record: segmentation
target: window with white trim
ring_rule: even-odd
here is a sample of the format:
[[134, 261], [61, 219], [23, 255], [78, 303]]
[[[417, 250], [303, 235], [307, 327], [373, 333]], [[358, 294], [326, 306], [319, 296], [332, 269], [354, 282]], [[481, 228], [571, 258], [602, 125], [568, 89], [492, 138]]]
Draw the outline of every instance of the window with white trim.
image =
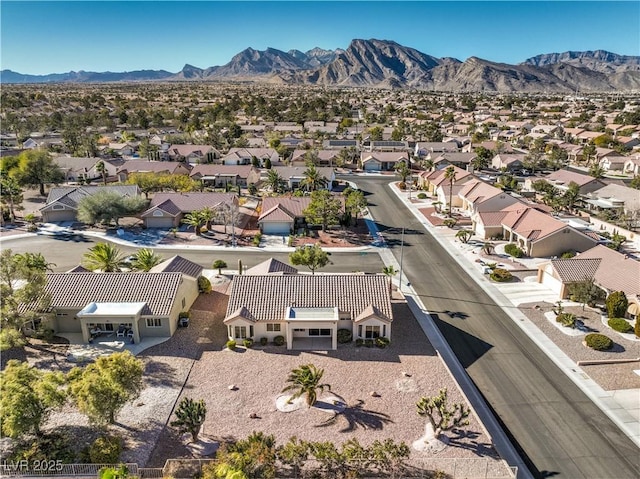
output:
[[366, 325], [365, 328], [365, 338], [370, 339], [374, 339], [380, 337], [380, 326], [376, 325]]
[[161, 318], [146, 318], [146, 327], [151, 328], [158, 328], [162, 327], [162, 322]]
[[267, 331], [270, 332], [280, 332], [281, 330], [281, 325], [278, 323], [267, 323], [266, 326]]

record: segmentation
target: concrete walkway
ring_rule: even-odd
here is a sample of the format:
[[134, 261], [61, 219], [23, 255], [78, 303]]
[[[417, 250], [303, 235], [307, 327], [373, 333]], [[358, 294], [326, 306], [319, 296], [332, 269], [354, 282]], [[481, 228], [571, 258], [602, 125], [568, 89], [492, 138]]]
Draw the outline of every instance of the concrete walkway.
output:
[[[524, 281], [520, 283], [495, 285], [487, 279], [469, 251], [459, 248], [450, 229], [437, 228], [430, 224], [420, 211], [421, 205], [409, 202], [407, 193], [401, 191], [393, 184], [388, 184], [389, 188], [404, 202], [406, 206], [422, 225], [451, 255], [468, 273], [473, 280], [513, 319], [514, 323], [524, 331], [558, 367], [562, 371], [633, 441], [640, 447], [640, 389], [613, 391], [605, 391], [594, 381], [532, 322], [517, 308], [519, 304], [538, 301], [557, 302], [557, 295], [543, 285], [536, 282]], [[410, 298], [415, 296], [415, 292], [411, 287], [407, 287], [407, 278], [402, 278], [402, 291]], [[381, 254], [386, 265], [387, 258], [393, 265], [395, 261], [389, 251], [389, 255]], [[416, 297], [415, 301], [428, 317], [427, 312]], [[464, 380], [464, 377], [455, 376], [457, 380]]]

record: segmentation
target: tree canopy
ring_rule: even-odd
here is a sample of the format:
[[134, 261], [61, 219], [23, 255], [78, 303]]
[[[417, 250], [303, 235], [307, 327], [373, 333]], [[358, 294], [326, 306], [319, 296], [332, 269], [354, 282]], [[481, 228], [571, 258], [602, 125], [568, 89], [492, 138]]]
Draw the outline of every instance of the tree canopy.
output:
[[328, 253], [323, 250], [318, 245], [314, 245], [311, 247], [304, 247], [297, 248], [294, 252], [290, 253], [289, 257], [291, 264], [307, 266], [311, 271], [313, 275], [316, 270], [325, 266], [329, 263]]
[[332, 196], [330, 192], [326, 190], [319, 190], [311, 193], [311, 201], [309, 205], [303, 212], [308, 223], [318, 225], [322, 225], [323, 230], [330, 226], [339, 224], [340, 214], [342, 208], [342, 204], [340, 200]]
[[125, 217], [134, 216], [142, 212], [147, 208], [148, 202], [146, 199], [138, 196], [124, 196], [112, 191], [104, 190], [83, 198], [78, 203], [78, 211], [77, 216], [78, 220], [84, 223], [92, 225], [99, 223], [109, 225], [113, 222], [117, 228], [119, 224], [119, 220]]
[[45, 196], [45, 184], [57, 184], [61, 183], [66, 179], [63, 172], [46, 151], [32, 150], [28, 150], [21, 153], [18, 157], [18, 165], [10, 174], [17, 180], [20, 185], [32, 187], [38, 187], [40, 195]]

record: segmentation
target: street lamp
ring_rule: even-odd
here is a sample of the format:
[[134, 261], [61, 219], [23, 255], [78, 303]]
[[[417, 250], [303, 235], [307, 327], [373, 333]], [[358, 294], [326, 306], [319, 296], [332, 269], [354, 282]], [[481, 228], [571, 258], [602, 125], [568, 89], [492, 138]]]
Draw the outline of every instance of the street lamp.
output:
[[403, 263], [403, 255], [404, 239], [404, 235], [405, 229], [403, 226], [401, 236], [401, 241], [400, 262], [400, 275], [399, 279], [400, 285], [400, 291], [402, 291], [402, 287]]

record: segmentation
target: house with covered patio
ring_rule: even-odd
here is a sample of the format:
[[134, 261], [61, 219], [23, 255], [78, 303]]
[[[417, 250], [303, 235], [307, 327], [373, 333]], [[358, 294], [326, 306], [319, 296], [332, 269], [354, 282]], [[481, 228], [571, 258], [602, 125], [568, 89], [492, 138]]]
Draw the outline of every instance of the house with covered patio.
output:
[[93, 273], [81, 268], [75, 268], [67, 273], [47, 273], [46, 293], [50, 296], [53, 315], [50, 326], [56, 334], [80, 334], [86, 344], [99, 336], [109, 336], [116, 340], [138, 343], [145, 337], [168, 338], [174, 334], [178, 326], [180, 312], [187, 312], [199, 294], [197, 280], [203, 268], [179, 256], [175, 256], [159, 264], [150, 272]]
[[371, 339], [383, 337], [391, 340], [391, 327], [393, 319], [389, 289], [389, 279], [383, 274], [338, 274], [322, 275], [286, 274], [236, 275], [232, 281], [230, 297], [224, 322], [229, 339], [239, 341], [248, 338], [258, 341], [262, 338], [272, 341], [278, 336], [283, 336], [288, 350], [311, 349], [334, 350], [338, 348], [337, 335], [339, 329], [348, 329], [354, 338]]

